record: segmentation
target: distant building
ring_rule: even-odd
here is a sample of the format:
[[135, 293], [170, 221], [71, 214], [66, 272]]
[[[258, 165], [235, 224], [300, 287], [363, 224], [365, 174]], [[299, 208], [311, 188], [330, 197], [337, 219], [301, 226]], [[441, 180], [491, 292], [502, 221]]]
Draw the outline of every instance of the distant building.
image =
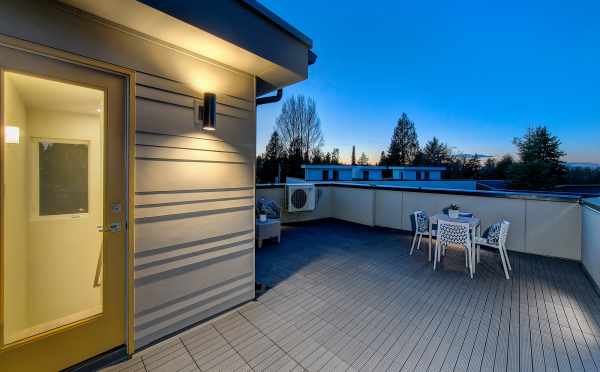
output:
[[442, 180], [442, 172], [446, 170], [446, 167], [429, 167], [425, 166], [411, 167], [407, 167], [400, 166], [396, 167], [391, 167], [393, 174], [393, 180]]
[[349, 165], [304, 165], [304, 163], [301, 167], [305, 169], [305, 181], [351, 181], [353, 178], [353, 167]]
[[444, 167], [429, 167], [421, 166], [417, 167], [403, 166], [387, 166], [341, 165], [314, 164], [305, 164], [301, 166], [305, 171], [305, 181], [350, 181], [354, 180], [371, 181], [393, 180], [397, 181], [408, 180], [442, 180], [442, 172], [447, 169]]

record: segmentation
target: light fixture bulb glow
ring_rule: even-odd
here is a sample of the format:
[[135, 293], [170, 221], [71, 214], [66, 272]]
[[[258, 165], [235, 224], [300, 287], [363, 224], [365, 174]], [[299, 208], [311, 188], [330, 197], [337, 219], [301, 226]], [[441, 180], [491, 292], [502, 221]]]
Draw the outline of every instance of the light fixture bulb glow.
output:
[[20, 131], [20, 127], [10, 126], [6, 126], [5, 129], [5, 142], [9, 144], [19, 144]]

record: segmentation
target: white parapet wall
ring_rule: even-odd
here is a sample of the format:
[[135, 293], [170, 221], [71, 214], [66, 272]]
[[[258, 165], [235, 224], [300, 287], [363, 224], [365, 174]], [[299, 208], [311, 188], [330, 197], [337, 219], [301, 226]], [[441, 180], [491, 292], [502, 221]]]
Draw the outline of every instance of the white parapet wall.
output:
[[588, 200], [583, 204], [582, 209], [582, 264], [595, 284], [597, 290], [600, 290], [600, 198], [596, 198], [595, 200]]
[[[559, 197], [496, 192], [439, 190], [431, 189], [412, 190], [403, 188], [330, 183], [316, 185], [320, 196], [320, 202], [315, 211], [298, 213], [283, 213], [282, 218], [284, 223], [331, 218], [372, 226], [388, 227], [406, 231], [412, 231], [411, 213], [416, 210], [423, 210], [430, 214], [437, 213], [451, 204], [458, 204], [462, 210], [474, 213], [481, 221], [484, 229], [492, 223], [505, 219], [511, 222], [511, 226], [507, 245], [509, 250], [582, 261], [582, 208], [577, 198]], [[283, 185], [272, 186], [258, 185], [256, 192], [257, 198], [263, 196], [270, 198], [284, 206], [285, 190]], [[595, 250], [596, 257], [600, 257], [600, 253]], [[600, 229], [596, 228], [596, 235]]]

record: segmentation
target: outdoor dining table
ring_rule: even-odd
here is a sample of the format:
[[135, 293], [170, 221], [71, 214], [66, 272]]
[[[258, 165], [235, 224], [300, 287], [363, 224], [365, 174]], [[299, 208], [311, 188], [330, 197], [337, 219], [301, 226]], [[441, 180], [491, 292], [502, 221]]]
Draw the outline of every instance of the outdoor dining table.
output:
[[[467, 214], [471, 216], [460, 216], [457, 218], [452, 218], [447, 214], [443, 212], [435, 214], [429, 218], [429, 231], [433, 231], [433, 225], [437, 224], [439, 220], [452, 221], [450, 222], [468, 223], [470, 228], [472, 249], [471, 250], [471, 259], [474, 260], [475, 258], [475, 251], [474, 240], [475, 236], [479, 236], [481, 227], [481, 222], [479, 218], [475, 217], [470, 213]], [[429, 261], [431, 261], [432, 239], [432, 234], [429, 234]]]

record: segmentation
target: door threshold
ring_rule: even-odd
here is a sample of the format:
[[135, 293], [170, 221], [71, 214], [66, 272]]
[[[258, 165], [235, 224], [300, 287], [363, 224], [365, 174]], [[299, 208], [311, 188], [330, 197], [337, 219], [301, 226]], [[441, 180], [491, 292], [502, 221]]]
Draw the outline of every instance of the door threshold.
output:
[[128, 359], [127, 349], [125, 345], [121, 345], [108, 351], [86, 360], [68, 368], [61, 371], [66, 372], [72, 372], [95, 371], [126, 360]]

